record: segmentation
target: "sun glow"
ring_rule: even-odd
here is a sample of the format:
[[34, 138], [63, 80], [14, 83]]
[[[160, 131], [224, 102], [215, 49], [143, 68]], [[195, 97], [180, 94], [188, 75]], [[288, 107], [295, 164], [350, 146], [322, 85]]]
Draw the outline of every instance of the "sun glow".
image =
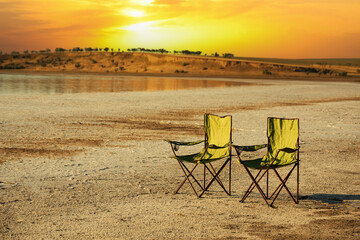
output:
[[123, 27], [122, 27], [119, 29], [126, 30], [141, 33], [147, 32], [153, 30], [161, 29], [161, 27], [156, 25], [161, 21], [151, 21], [147, 22], [144, 22], [127, 26]]
[[143, 6], [148, 6], [153, 5], [151, 4], [155, 1], [153, 0], [133, 0], [131, 1], [137, 4], [139, 4]]
[[265, 0], [256, 1], [250, 0], [150, 0], [64, 0], [60, 1], [36, 0], [0, 0], [1, 5], [0, 12], [0, 52], [62, 48], [71, 48], [75, 46], [107, 46], [117, 48], [137, 47], [168, 48], [167, 50], [200, 50], [208, 54], [229, 52], [239, 56], [307, 58], [352, 57], [360, 57], [360, 21], [359, 14], [360, 0], [331, 0], [324, 4], [324, 0], [307, 0], [299, 1], [279, 0], [275, 1]]
[[122, 14], [126, 16], [135, 17], [137, 18], [144, 17], [145, 13], [144, 15], [144, 11], [134, 9], [130, 8], [127, 8], [122, 10]]

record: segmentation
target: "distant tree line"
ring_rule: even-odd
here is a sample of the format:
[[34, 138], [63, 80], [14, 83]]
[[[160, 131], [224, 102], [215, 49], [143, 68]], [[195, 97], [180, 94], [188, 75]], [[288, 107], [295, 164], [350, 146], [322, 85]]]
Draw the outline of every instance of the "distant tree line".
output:
[[[103, 51], [107, 52], [109, 51], [114, 52], [114, 48], [104, 47], [106, 48], [95, 48], [89, 47], [83, 48], [79, 47], [75, 47], [71, 49], [60, 48], [56, 48], [55, 51], [56, 52], [99, 52]], [[120, 52], [120, 48], [118, 48], [117, 51]]]
[[186, 50], [178, 51], [174, 50], [174, 54], [178, 54], [191, 55], [201, 55], [202, 51], [192, 51]]
[[225, 58], [233, 58], [234, 56], [234, 54], [230, 53], [224, 53], [223, 56]]
[[[103, 48], [99, 48], [87, 47], [83, 48], [79, 47], [70, 48], [70, 49], [58, 47], [59, 48], [55, 48], [54, 52], [103, 52], [101, 51], [107, 52], [111, 51], [112, 52], [116, 51], [116, 49], [107, 47]], [[128, 48], [127, 51], [130, 52], [142, 52], [168, 54], [172, 52], [162, 48], [156, 49], [152, 49], [137, 47], [139, 48]], [[197, 51], [183, 50], [177, 51], [179, 50], [174, 50], [173, 53], [176, 54], [191, 55], [195, 55], [200, 56], [202, 53], [202, 51]], [[33, 50], [32, 51], [26, 50], [23, 52], [24, 54], [35, 53], [49, 53], [52, 51], [48, 48], [45, 48], [47, 49], [37, 51]], [[229, 53], [224, 53], [221, 57], [228, 58], [233, 58], [235, 54]], [[210, 56], [219, 57], [221, 56], [216, 52], [212, 54]], [[21, 53], [13, 51], [11, 54], [14, 55], [18, 55]], [[118, 48], [116, 52], [120, 52], [120, 48]], [[1, 50], [0, 52], [0, 56], [2, 54]], [[204, 55], [207, 56], [207, 54]]]
[[130, 48], [126, 50], [129, 52], [143, 52], [158, 53], [170, 53], [170, 52], [162, 48], [160, 49], [155, 49], [139, 48]]

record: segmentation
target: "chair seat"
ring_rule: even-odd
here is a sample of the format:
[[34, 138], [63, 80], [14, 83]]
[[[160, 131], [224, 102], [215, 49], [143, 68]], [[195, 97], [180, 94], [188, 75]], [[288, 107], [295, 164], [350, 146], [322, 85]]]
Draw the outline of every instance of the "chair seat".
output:
[[229, 156], [229, 148], [224, 148], [220, 149], [207, 149], [207, 150], [205, 153], [205, 151], [206, 149], [204, 149], [198, 153], [187, 155], [178, 156], [174, 157], [180, 161], [182, 161], [194, 163], [207, 163], [225, 158]]
[[[242, 164], [250, 168], [255, 169], [266, 169], [268, 168], [268, 164], [269, 164], [272, 162], [264, 161], [263, 158], [258, 158], [260, 159], [249, 160], [241, 161]], [[293, 160], [285, 163], [276, 163], [276, 161], [274, 162], [270, 168], [271, 169], [278, 168], [286, 166], [293, 164], [298, 160], [294, 159]]]

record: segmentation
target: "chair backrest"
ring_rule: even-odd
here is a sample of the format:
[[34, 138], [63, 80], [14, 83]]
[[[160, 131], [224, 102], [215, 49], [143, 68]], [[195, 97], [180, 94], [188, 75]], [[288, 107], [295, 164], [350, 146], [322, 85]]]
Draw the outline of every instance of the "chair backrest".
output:
[[232, 116], [229, 115], [221, 117], [219, 116], [209, 114], [205, 114], [204, 116], [205, 136], [205, 143], [206, 145], [210, 145], [223, 146], [231, 142], [232, 138]]
[[[268, 151], [267, 155], [265, 155], [263, 160], [271, 162], [275, 157], [279, 149], [290, 148], [294, 149], [298, 147], [299, 143], [299, 119], [293, 119], [275, 118], [269, 117], [268, 120], [267, 125], [268, 147]], [[293, 163], [296, 159], [296, 153], [289, 153], [281, 151], [277, 157], [277, 159], [273, 164], [288, 164]]]

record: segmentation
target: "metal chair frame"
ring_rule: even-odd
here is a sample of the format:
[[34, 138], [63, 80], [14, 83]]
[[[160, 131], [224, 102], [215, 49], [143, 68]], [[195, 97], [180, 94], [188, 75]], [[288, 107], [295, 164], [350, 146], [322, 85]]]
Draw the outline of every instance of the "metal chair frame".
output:
[[[268, 206], [272, 207], [275, 201], [278, 197], [282, 189], [285, 188], [290, 197], [296, 205], [299, 203], [299, 168], [300, 162], [299, 157], [299, 137], [297, 140], [297, 147], [298, 147], [295, 151], [292, 149], [287, 148], [283, 149], [279, 149], [276, 154], [273, 161], [268, 165], [266, 169], [260, 169], [255, 177], [253, 175], [247, 166], [242, 163], [243, 161], [240, 156], [242, 151], [243, 151], [243, 147], [234, 145], [233, 146], [235, 149], [236, 154], [239, 160], [240, 165], [243, 165], [245, 169], [252, 181], [249, 187], [240, 201], [240, 202], [244, 202], [253, 190], [254, 188], [258, 188], [257, 189]], [[280, 174], [276, 169], [276, 165], [273, 165], [278, 155], [281, 151], [290, 152], [296, 152], [296, 162], [288, 166], [294, 165], [293, 166], [285, 177], [286, 178], [281, 178]], [[281, 182], [269, 197], [269, 170], [272, 169], [279, 180]], [[297, 178], [296, 193], [296, 200], [293, 195], [287, 186], [286, 183], [290, 177], [296, 167]], [[260, 180], [264, 177], [266, 173], [266, 194], [259, 185]], [[270, 145], [270, 141], [268, 137], [268, 152]], [[288, 120], [294, 120], [293, 118]]]
[[[197, 162], [191, 170], [186, 166], [184, 162], [177, 159], [176, 148], [176, 142], [169, 142], [173, 153], [181, 168], [185, 176], [185, 177], [176, 190], [174, 194], [178, 193], [181, 188], [184, 184], [187, 181], [193, 190], [197, 197], [201, 197], [207, 191], [214, 181], [218, 183], [227, 195], [231, 195], [231, 151], [232, 147], [229, 144], [229, 155], [224, 163], [217, 171], [211, 162], [206, 163], [204, 157], [205, 154], [210, 146], [208, 144], [208, 137], [205, 130], [205, 137], [204, 146], [205, 150], [199, 161]], [[219, 176], [227, 164], [229, 164], [229, 176], [228, 178], [229, 182], [228, 189], [226, 189]], [[203, 185], [200, 184], [199, 180], [197, 180], [193, 173], [199, 164], [201, 164], [204, 166], [203, 173]], [[212, 176], [211, 180], [206, 184], [206, 175], [207, 171]], [[200, 193], [196, 190], [193, 184], [200, 186]], [[232, 131], [230, 131], [230, 136], [229, 143], [232, 144]], [[231, 122], [230, 128], [232, 129], [232, 117]], [[232, 116], [228, 115], [224, 116], [225, 117]], [[192, 178], [194, 183], [190, 180]], [[205, 116], [204, 119], [205, 122]]]

